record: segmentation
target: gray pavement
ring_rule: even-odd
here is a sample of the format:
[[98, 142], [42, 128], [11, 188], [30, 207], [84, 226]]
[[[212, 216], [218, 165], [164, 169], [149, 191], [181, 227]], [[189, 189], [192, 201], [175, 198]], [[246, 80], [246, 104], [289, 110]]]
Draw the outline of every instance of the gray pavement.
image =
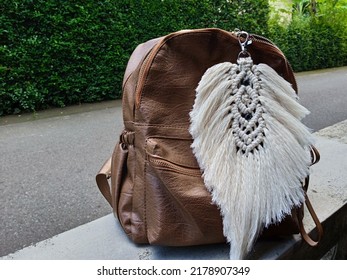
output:
[[[342, 256], [336, 258], [341, 259], [345, 256], [346, 245], [347, 205], [347, 179], [345, 170], [347, 166], [347, 119], [334, 125], [323, 129], [315, 133], [316, 145], [321, 154], [321, 160], [310, 169], [311, 175], [308, 196], [324, 228], [324, 235], [319, 246], [312, 248], [313, 254], [307, 253], [299, 235], [285, 238], [266, 240], [260, 240], [255, 244], [254, 249], [247, 259], [314, 259], [319, 258], [327, 260], [337, 257], [336, 244]], [[219, 244], [184, 247], [171, 247], [147, 245], [137, 245], [130, 241], [112, 213], [105, 216], [15, 252], [0, 258], [0, 260], [184, 260], [225, 260], [229, 258], [229, 246], [225, 244]], [[316, 226], [305, 206], [304, 221], [305, 228], [309, 233]]]
[[296, 77], [299, 89], [300, 102], [310, 110], [311, 114], [304, 119], [304, 123], [315, 131], [347, 119], [347, 67], [341, 67], [332, 69], [298, 73]]
[[[0, 118], [0, 188], [2, 195], [0, 199], [0, 257], [28, 246], [107, 215], [111, 210], [97, 189], [94, 178], [96, 173], [104, 161], [111, 153], [122, 127], [120, 101], [114, 101], [92, 106], [88, 105], [58, 109], [17, 117], [10, 117]], [[300, 92], [301, 103], [311, 110], [311, 115], [303, 121], [315, 131], [334, 124], [347, 118], [347, 67], [298, 74], [297, 78]]]
[[52, 111], [42, 113], [33, 121], [27, 121], [28, 116], [23, 116], [24, 122], [14, 123], [13, 117], [6, 119], [10, 124], [0, 126], [0, 188], [1, 192], [0, 205], [0, 256], [4, 255], [19, 249], [103, 216], [111, 211], [96, 187], [94, 177], [103, 162], [110, 154], [118, 138], [121, 114], [120, 101], [104, 104], [104, 109], [73, 114], [73, 109], [79, 111], [78, 107], [57, 111], [59, 116], [52, 117]]

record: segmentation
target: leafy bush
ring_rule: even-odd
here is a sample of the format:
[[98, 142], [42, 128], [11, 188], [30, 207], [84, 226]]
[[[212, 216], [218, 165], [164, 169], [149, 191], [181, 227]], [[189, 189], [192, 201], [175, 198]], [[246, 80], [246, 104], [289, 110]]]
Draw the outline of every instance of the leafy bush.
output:
[[[282, 17], [291, 18], [288, 24], [282, 24], [278, 14], [274, 17], [270, 23], [270, 36], [275, 43], [280, 47], [287, 57], [295, 71], [302, 71], [342, 66], [347, 64], [347, 48], [346, 44], [347, 40], [347, 23], [345, 15], [347, 4], [340, 7], [337, 4], [339, 1], [301, 1], [294, 1], [294, 10], [282, 10]], [[347, 1], [340, 1], [342, 3]]]
[[[292, 0], [298, 9], [286, 11], [291, 19], [283, 24], [278, 16], [271, 19], [269, 24], [269, 6], [266, 0], [187, 0], [183, 1], [167, 0], [106, 0], [102, 1], [88, 0], [61, 1], [49, 0], [1, 0], [0, 8], [0, 115], [39, 110], [44, 108], [120, 98], [123, 75], [129, 56], [138, 44], [155, 37], [162, 36], [176, 30], [215, 27], [230, 30], [237, 28], [269, 37], [281, 48], [292, 64], [295, 71], [307, 70], [346, 65], [347, 56], [346, 35], [347, 29], [345, 13], [347, 0], [326, 0], [312, 1]], [[307, 10], [313, 2], [317, 3], [317, 10]]]
[[120, 97], [122, 78], [128, 58], [135, 47], [142, 42], [180, 29], [214, 27], [232, 30], [236, 27], [263, 34], [267, 32], [267, 23], [268, 6], [267, 1], [254, 1], [250, 0], [236, 1], [189, 0], [185, 1], [163, 0], [130, 0], [118, 1], [106, 0], [102, 1], [88, 0], [61, 1], [49, 0], [2, 0], [0, 4], [0, 115], [38, 110], [52, 106], [63, 106], [85, 102], [93, 102]]

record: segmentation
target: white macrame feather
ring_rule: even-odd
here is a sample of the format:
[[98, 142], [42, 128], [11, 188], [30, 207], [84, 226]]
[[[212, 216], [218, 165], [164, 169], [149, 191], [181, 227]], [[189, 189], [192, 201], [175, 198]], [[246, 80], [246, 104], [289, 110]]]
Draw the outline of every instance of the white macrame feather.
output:
[[227, 62], [215, 65], [205, 72], [196, 90], [196, 99], [190, 115], [191, 121], [190, 130], [193, 140], [192, 149], [203, 172], [203, 176], [206, 187], [211, 192], [213, 201], [220, 209], [223, 220], [223, 231], [230, 245], [230, 259], [242, 259], [249, 252], [263, 228], [273, 223], [278, 223], [296, 207], [300, 206], [304, 201], [304, 193], [301, 182], [308, 176], [311, 159], [309, 150], [313, 142], [311, 131], [299, 121], [310, 112], [298, 103], [296, 94], [289, 83], [277, 74], [272, 68], [265, 64], [254, 65], [250, 57], [239, 59], [237, 64]]

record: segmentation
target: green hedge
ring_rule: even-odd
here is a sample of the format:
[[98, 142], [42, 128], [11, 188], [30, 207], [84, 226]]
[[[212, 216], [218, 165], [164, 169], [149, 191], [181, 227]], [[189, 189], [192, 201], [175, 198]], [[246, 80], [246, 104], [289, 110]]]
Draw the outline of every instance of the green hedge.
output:
[[334, 66], [346, 63], [346, 57], [338, 58], [336, 54], [345, 55], [338, 41], [338, 37], [334, 37], [334, 49], [329, 43], [330, 31], [320, 24], [316, 26], [310, 25], [316, 33], [307, 33], [305, 27], [293, 25], [286, 29], [279, 27], [268, 29], [269, 4], [264, 0], [184, 0], [180, 1], [172, 0], [106, 0], [102, 1], [88, 0], [2, 0], [0, 4], [0, 115], [39, 110], [45, 108], [120, 98], [123, 75], [130, 54], [139, 43], [181, 29], [216, 27], [228, 30], [237, 28], [270, 37], [280, 46], [291, 61], [295, 70]]
[[294, 17], [288, 26], [283, 26], [273, 23], [269, 29], [270, 37], [284, 53], [296, 72], [303, 71], [327, 68], [336, 67], [347, 65], [347, 27], [343, 21], [339, 21], [337, 16], [335, 17], [331, 14], [325, 14], [327, 15], [315, 16]]
[[[267, 1], [233, 1], [191, 0], [187, 1], [153, 0], [149, 1], [133, 0], [100, 1], [90, 0], [59, 1], [55, 0], [2, 0], [0, 6], [0, 115], [38, 110], [54, 106], [60, 106], [118, 98], [121, 96], [121, 83], [128, 58], [136, 45], [151, 38], [161, 36], [180, 29], [210, 27], [217, 27], [232, 30], [236, 27], [262, 33], [266, 32], [266, 25], [268, 10]], [[254, 17], [256, 11], [260, 16]]]

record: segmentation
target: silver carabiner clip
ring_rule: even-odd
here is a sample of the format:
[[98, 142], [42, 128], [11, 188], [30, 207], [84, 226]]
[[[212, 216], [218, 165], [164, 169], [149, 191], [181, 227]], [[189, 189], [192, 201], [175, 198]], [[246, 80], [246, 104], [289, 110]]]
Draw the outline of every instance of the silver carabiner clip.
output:
[[238, 31], [237, 34], [238, 41], [241, 48], [241, 52], [239, 54], [239, 58], [241, 55], [246, 57], [250, 56], [250, 55], [247, 50], [247, 46], [251, 44], [252, 44], [252, 39], [251, 41], [250, 36], [248, 32], [242, 31]]

